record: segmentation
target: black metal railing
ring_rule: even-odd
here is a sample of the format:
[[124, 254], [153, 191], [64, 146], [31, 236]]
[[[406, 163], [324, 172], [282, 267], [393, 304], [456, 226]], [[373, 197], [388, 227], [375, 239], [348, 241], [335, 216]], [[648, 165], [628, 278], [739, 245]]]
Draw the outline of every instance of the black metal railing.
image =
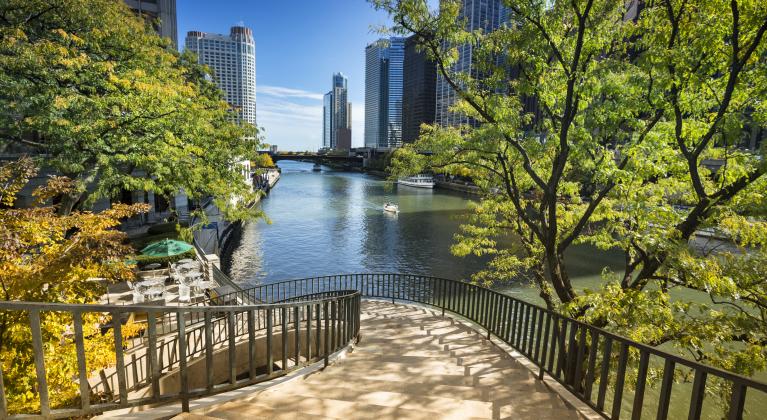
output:
[[237, 299], [268, 302], [286, 301], [299, 296], [325, 293], [335, 290], [359, 290], [363, 297], [397, 300], [429, 305], [465, 318], [485, 329], [488, 336], [495, 336], [525, 356], [537, 366], [540, 379], [546, 373], [562, 384], [577, 397], [606, 418], [616, 419], [627, 414], [635, 419], [654, 416], [659, 419], [678, 418], [700, 419], [706, 409], [712, 418], [741, 419], [747, 409], [756, 418], [763, 418], [767, 409], [767, 384], [753, 379], [687, 359], [654, 347], [648, 346], [505, 294], [469, 283], [432, 277], [396, 274], [347, 274], [292, 280], [262, 285], [224, 295], [223, 299]]
[[[0, 369], [0, 418], [36, 415], [46, 418], [80, 417], [115, 409], [151, 404], [181, 401], [183, 410], [188, 412], [190, 399], [234, 389], [275, 378], [303, 366], [323, 360], [327, 366], [329, 356], [355, 340], [359, 333], [360, 311], [360, 293], [354, 290], [339, 291], [287, 302], [220, 306], [153, 306], [77, 305], [0, 301], [0, 311], [26, 317], [33, 347], [37, 382], [35, 393], [39, 400], [39, 410], [35, 412], [9, 412], [2, 374]], [[53, 394], [59, 390], [49, 388], [45, 345], [53, 339], [60, 345], [74, 345], [77, 358], [77, 379], [81, 398], [77, 407], [52, 407], [51, 400], [62, 400]], [[85, 343], [89, 338], [84, 331], [84, 319], [90, 320], [102, 318], [101, 333], [110, 335], [116, 357], [110, 370], [97, 372], [88, 369]], [[122, 334], [123, 321], [138, 314], [145, 316], [146, 322], [142, 345], [131, 347]], [[50, 337], [44, 324], [49, 314], [55, 314], [58, 321], [71, 320], [72, 334], [68, 337]], [[167, 322], [170, 316], [176, 318], [170, 334], [160, 334], [162, 322]]]

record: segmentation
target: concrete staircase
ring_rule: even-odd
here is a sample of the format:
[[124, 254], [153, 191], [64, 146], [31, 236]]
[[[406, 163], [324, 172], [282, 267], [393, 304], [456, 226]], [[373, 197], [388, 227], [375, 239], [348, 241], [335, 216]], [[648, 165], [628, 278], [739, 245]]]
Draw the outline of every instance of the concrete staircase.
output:
[[361, 341], [354, 351], [328, 368], [248, 396], [179, 416], [188, 419], [240, 419], [244, 418], [289, 419], [339, 418], [350, 419], [481, 419], [524, 418], [565, 420], [582, 418], [578, 412], [540, 381], [525, 367], [468, 327], [418, 307], [380, 302], [363, 302]]

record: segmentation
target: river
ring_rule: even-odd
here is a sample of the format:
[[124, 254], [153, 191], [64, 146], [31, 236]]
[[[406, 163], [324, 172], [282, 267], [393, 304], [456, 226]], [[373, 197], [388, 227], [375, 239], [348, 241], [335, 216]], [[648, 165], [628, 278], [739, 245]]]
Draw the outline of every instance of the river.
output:
[[[396, 185], [365, 174], [335, 171], [324, 166], [322, 172], [313, 172], [311, 163], [281, 161], [282, 177], [270, 194], [260, 204], [270, 220], [245, 224], [240, 242], [232, 253], [230, 273], [232, 278], [244, 287], [284, 280], [334, 274], [390, 272], [425, 275], [464, 280], [485, 266], [487, 259], [476, 257], [457, 258], [450, 253], [453, 237], [468, 212], [472, 196], [437, 189], [429, 190]], [[621, 271], [623, 259], [621, 253], [600, 251], [588, 246], [574, 246], [565, 255], [575, 289], [599, 287], [603, 268]], [[496, 283], [495, 288], [529, 301], [541, 303], [537, 293], [530, 285], [512, 281]], [[689, 395], [689, 384], [679, 384], [674, 387], [671, 419], [686, 416], [686, 401], [674, 400]], [[381, 210], [387, 200], [399, 204], [400, 213], [394, 216]], [[749, 404], [758, 418], [767, 405], [767, 401], [762, 400]], [[624, 396], [624, 414], [629, 415], [632, 393], [627, 391]], [[658, 388], [649, 389], [645, 401], [657, 401]], [[705, 406], [706, 418], [715, 418], [715, 411]], [[765, 374], [756, 377], [765, 381]]]
[[[313, 172], [310, 162], [281, 161], [282, 177], [271, 193], [260, 202], [271, 223], [263, 221], [248, 224], [244, 227], [241, 241], [232, 253], [230, 273], [233, 279], [245, 287], [282, 280], [332, 274], [386, 272], [426, 275], [455, 279], [467, 279], [486, 265], [488, 259], [473, 256], [462, 258], [453, 256], [450, 251], [454, 236], [468, 212], [472, 196], [438, 189], [430, 190], [397, 185], [365, 174], [336, 171], [324, 166], [322, 172]], [[618, 254], [598, 252], [589, 247], [575, 247], [567, 256], [574, 283], [579, 287], [594, 287], [598, 285], [602, 268], [608, 266], [619, 271], [622, 258]], [[536, 299], [534, 290], [527, 285], [512, 282], [497, 286], [510, 293], [518, 293], [527, 298]], [[381, 211], [387, 200], [399, 204], [400, 213], [395, 215]]]

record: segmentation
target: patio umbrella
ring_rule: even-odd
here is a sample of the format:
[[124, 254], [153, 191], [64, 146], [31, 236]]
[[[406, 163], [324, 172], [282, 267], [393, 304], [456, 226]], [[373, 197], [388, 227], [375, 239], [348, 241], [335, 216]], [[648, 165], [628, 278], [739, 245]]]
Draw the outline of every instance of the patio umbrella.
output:
[[172, 256], [181, 254], [193, 248], [194, 247], [186, 242], [168, 239], [164, 239], [164, 240], [150, 244], [140, 251], [144, 255], [157, 257], [164, 256]]

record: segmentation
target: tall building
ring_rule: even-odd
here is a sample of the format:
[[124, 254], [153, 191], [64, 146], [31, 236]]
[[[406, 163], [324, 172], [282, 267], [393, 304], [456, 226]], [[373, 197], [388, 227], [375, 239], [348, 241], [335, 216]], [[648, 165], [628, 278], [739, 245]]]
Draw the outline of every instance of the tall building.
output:
[[176, 0], [125, 0], [125, 2], [131, 9], [151, 22], [157, 32], [160, 36], [168, 38], [172, 41], [174, 48], [178, 48], [177, 20], [176, 13]]
[[[501, 0], [463, 0], [459, 14], [458, 19], [465, 22], [467, 32], [480, 30], [486, 33], [491, 32], [509, 21], [510, 11]], [[436, 122], [443, 126], [453, 126], [471, 123], [468, 117], [448, 111], [450, 107], [457, 101], [457, 94], [442, 76], [438, 74], [436, 92], [436, 107], [435, 118]], [[450, 69], [454, 72], [463, 72], [471, 74], [474, 78], [481, 78], [476, 69], [472, 67], [473, 53], [473, 45], [467, 43], [458, 47], [458, 59]]]
[[196, 53], [200, 63], [209, 66], [214, 72], [213, 77], [221, 90], [225, 92], [227, 102], [238, 111], [238, 120], [247, 122], [256, 125], [256, 68], [255, 43], [251, 29], [240, 26], [231, 27], [229, 35], [214, 34], [197, 31], [191, 31], [187, 33], [185, 44], [186, 48]]
[[403, 94], [403, 106], [402, 110], [403, 118], [402, 141], [408, 143], [415, 141], [419, 136], [421, 124], [430, 124], [434, 122], [435, 114], [435, 101], [437, 73], [435, 63], [429, 60], [425, 52], [418, 50], [415, 35], [406, 39], [405, 46]]
[[349, 150], [352, 146], [352, 106], [349, 102], [349, 93], [347, 85], [347, 80], [343, 73], [335, 73], [333, 76], [333, 87], [330, 92], [326, 93], [322, 104], [322, 147], [326, 149], [332, 149]]
[[402, 123], [403, 77], [405, 53], [405, 38], [399, 37], [393, 37], [389, 39], [381, 39], [371, 44], [366, 47], [365, 102], [365, 147], [384, 148], [398, 147], [402, 145]]
[[331, 149], [348, 150], [351, 148], [351, 105], [348, 101], [348, 79], [341, 73], [336, 73], [333, 75], [332, 90], [325, 94], [323, 104], [323, 148]]

